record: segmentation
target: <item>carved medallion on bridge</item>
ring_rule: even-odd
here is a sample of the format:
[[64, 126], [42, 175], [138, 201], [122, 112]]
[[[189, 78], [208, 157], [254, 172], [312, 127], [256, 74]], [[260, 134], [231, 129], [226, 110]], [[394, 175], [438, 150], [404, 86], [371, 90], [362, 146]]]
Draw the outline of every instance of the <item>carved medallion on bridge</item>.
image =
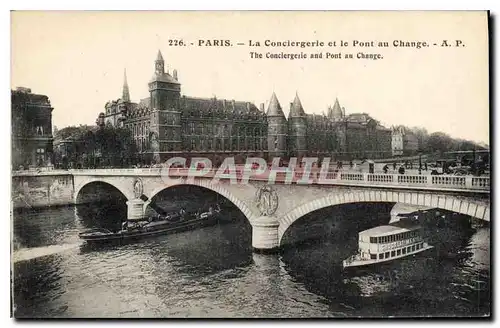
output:
[[261, 216], [269, 216], [273, 215], [276, 211], [279, 205], [278, 200], [278, 195], [276, 191], [270, 186], [264, 186], [257, 190], [256, 195], [256, 200], [255, 198], [256, 205], [260, 212]]
[[140, 178], [136, 178], [134, 182], [133, 188], [134, 192], [134, 194], [135, 198], [139, 198], [143, 193], [143, 184], [141, 179]]

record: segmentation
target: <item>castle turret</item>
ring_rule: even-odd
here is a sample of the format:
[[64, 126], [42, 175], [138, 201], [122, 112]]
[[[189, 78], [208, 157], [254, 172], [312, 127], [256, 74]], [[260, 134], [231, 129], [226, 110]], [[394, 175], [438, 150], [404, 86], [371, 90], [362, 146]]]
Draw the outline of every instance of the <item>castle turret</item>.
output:
[[292, 104], [291, 102], [288, 124], [288, 133], [289, 137], [288, 148], [290, 157], [298, 157], [300, 158], [307, 155], [307, 128], [306, 115], [303, 108], [300, 100], [297, 93], [294, 100]]
[[268, 152], [269, 160], [272, 160], [273, 157], [285, 157], [287, 152], [287, 121], [279, 102], [275, 94], [274, 91], [270, 100], [267, 112], [268, 132]]
[[329, 107], [327, 117], [330, 121], [335, 123], [335, 128], [336, 141], [335, 148], [341, 157], [347, 150], [346, 146], [347, 130], [345, 119], [345, 108], [340, 106], [338, 98], [336, 98], [334, 105]]
[[161, 51], [158, 51], [157, 57], [155, 61], [155, 72], [149, 83], [150, 99], [150, 107], [152, 110], [150, 128], [150, 146], [154, 163], [164, 161], [167, 157], [175, 156], [181, 149], [181, 111], [179, 110], [180, 88], [180, 83], [172, 76], [165, 72], [165, 64]]
[[333, 107], [329, 107], [328, 110], [328, 118], [333, 121], [342, 121], [345, 116], [345, 110], [342, 109], [340, 105], [337, 97], [336, 99]]

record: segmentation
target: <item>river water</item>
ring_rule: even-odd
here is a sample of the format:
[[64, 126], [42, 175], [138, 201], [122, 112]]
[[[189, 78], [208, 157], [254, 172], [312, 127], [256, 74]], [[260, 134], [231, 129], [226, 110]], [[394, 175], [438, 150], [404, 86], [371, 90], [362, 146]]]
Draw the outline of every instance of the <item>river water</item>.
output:
[[460, 246], [455, 250], [464, 256], [443, 259], [432, 254], [396, 262], [385, 268], [348, 275], [341, 273], [341, 261], [356, 250], [357, 229], [351, 227], [339, 234], [290, 246], [278, 254], [266, 255], [253, 253], [251, 246], [251, 228], [238, 211], [229, 211], [225, 213], [233, 222], [172, 235], [158, 237], [127, 245], [92, 248], [80, 242], [76, 234], [89, 226], [119, 226], [118, 216], [124, 215], [123, 208], [101, 209], [98, 204], [18, 212], [14, 213], [13, 246], [13, 301], [16, 317], [215, 317], [347, 317], [414, 316], [482, 316], [490, 313], [490, 231], [488, 227], [480, 227], [474, 232], [453, 241]]

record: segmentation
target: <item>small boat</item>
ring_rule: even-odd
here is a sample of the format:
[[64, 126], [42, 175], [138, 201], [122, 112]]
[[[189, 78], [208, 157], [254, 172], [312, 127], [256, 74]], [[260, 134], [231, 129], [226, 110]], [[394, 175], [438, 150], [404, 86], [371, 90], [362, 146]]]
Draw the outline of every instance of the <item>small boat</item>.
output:
[[125, 240], [129, 240], [158, 235], [179, 232], [212, 225], [216, 223], [219, 219], [220, 207], [217, 206], [216, 209], [211, 209], [207, 212], [192, 214], [188, 214], [181, 210], [181, 213], [175, 213], [164, 216], [160, 215], [153, 217], [145, 218], [142, 220], [129, 221], [123, 222], [121, 230], [116, 232], [100, 228], [88, 230], [79, 234], [80, 238], [88, 242], [103, 242]]
[[402, 220], [391, 224], [375, 227], [359, 233], [359, 248], [358, 253], [348, 258], [343, 261], [343, 268], [356, 267], [366, 267], [399, 259], [423, 252], [433, 248], [424, 240], [422, 227], [409, 220]]

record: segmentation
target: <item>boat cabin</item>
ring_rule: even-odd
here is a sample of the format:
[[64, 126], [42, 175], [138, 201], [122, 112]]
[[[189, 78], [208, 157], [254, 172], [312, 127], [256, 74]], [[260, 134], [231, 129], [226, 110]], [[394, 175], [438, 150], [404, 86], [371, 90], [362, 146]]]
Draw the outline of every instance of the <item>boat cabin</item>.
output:
[[361, 258], [374, 260], [383, 259], [390, 259], [390, 258], [403, 256], [418, 251], [424, 247], [424, 241], [422, 237], [422, 229], [420, 226], [406, 227], [401, 227], [393, 225], [384, 225], [363, 231], [359, 233], [359, 254]]

